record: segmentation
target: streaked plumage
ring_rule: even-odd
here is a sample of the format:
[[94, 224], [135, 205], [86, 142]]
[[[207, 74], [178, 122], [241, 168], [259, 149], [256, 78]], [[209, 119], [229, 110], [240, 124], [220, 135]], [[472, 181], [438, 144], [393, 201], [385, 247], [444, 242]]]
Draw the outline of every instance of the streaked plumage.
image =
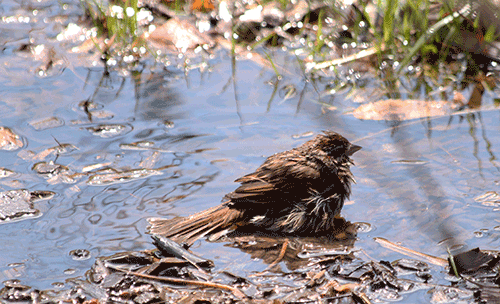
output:
[[149, 229], [150, 233], [162, 235], [177, 241], [191, 244], [201, 237], [211, 235], [216, 238], [229, 231], [243, 229], [247, 230], [252, 229], [287, 234], [312, 236], [326, 233], [333, 228], [334, 218], [339, 215], [345, 201], [351, 193], [351, 183], [354, 179], [350, 170], [352, 163], [350, 156], [360, 148], [335, 132], [325, 132], [296, 148], [272, 155], [254, 172], [235, 180], [241, 184], [236, 190], [226, 195], [222, 204], [185, 218], [164, 219], [156, 218], [148, 219], [151, 225]]

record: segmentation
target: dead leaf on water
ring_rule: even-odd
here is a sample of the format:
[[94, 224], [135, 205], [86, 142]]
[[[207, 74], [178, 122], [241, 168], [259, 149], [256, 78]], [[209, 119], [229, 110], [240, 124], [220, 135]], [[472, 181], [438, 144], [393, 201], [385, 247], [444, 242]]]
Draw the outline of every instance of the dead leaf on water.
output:
[[29, 122], [29, 125], [33, 127], [35, 130], [39, 131], [58, 127], [64, 125], [64, 121], [61, 119], [57, 117], [47, 117], [49, 118], [45, 118], [36, 120]]
[[382, 100], [367, 104], [363, 104], [353, 111], [352, 113], [357, 119], [372, 120], [396, 120], [400, 121], [428, 117], [443, 116], [451, 114], [458, 106], [457, 104], [446, 101], [436, 101], [391, 99]]
[[171, 18], [165, 23], [157, 28], [148, 35], [145, 35], [145, 40], [159, 48], [173, 46], [178, 50], [184, 52], [189, 49], [193, 49], [201, 45], [208, 45], [211, 47], [213, 43], [212, 39], [206, 34], [202, 33], [192, 24], [186, 20], [184, 20], [177, 18]]
[[12, 130], [6, 127], [0, 127], [0, 149], [3, 150], [11, 151], [23, 147], [23, 143], [20, 139], [19, 135], [15, 134]]

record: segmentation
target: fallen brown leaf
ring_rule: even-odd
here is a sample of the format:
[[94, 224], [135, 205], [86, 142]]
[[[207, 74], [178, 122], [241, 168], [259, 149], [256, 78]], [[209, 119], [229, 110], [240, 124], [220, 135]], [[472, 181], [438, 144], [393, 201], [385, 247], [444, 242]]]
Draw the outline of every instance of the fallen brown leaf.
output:
[[427, 117], [443, 116], [451, 114], [453, 110], [457, 107], [457, 104], [445, 101], [437, 101], [391, 99], [390, 99], [373, 102], [368, 104], [364, 104], [355, 109], [352, 113], [357, 119], [372, 120], [397, 120], [401, 121]]

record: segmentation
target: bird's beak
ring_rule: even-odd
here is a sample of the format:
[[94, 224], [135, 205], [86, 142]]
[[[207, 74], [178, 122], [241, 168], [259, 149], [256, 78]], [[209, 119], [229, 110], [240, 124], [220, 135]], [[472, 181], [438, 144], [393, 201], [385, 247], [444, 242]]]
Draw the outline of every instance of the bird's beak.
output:
[[351, 145], [347, 152], [347, 155], [350, 156], [354, 154], [354, 153], [358, 151], [363, 147], [356, 145]]

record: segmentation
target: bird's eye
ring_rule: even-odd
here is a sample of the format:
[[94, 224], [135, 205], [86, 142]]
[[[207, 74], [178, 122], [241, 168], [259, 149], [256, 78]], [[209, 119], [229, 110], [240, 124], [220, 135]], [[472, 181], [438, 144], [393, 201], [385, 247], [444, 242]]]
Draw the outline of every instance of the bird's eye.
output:
[[325, 151], [327, 154], [333, 157], [340, 157], [345, 154], [346, 150], [346, 149], [345, 145], [337, 144], [339, 145], [330, 145]]
[[326, 152], [330, 155], [333, 156], [336, 156], [341, 153], [339, 153], [340, 147], [336, 146], [330, 146], [329, 149], [328, 148]]

